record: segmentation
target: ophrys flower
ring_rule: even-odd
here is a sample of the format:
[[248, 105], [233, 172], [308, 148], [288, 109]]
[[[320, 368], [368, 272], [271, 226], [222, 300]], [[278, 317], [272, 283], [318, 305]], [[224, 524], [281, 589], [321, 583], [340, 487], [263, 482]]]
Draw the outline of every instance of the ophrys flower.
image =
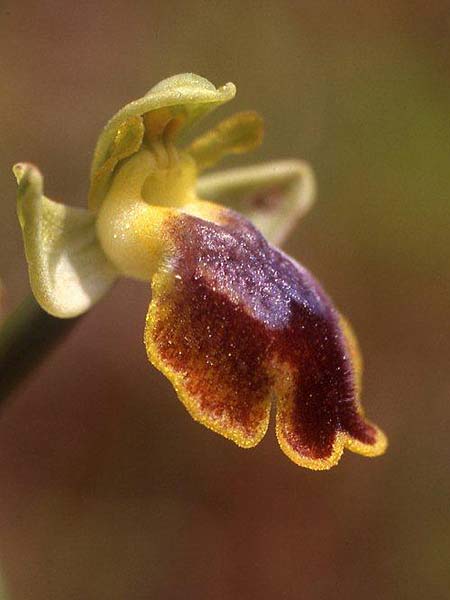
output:
[[14, 168], [19, 184], [18, 206], [33, 292], [43, 308], [57, 317], [78, 316], [98, 300], [120, 274], [152, 282], [152, 296], [145, 327], [145, 344], [150, 361], [171, 380], [180, 399], [195, 419], [243, 447], [255, 446], [266, 432], [272, 401], [277, 404], [276, 431], [281, 448], [297, 464], [314, 469], [325, 469], [337, 463], [345, 447], [369, 457], [383, 453], [387, 441], [379, 429], [364, 418], [359, 400], [361, 365], [355, 337], [324, 291], [309, 272], [273, 245], [283, 240], [295, 221], [312, 203], [315, 182], [308, 166], [300, 161], [283, 161], [198, 177], [201, 171], [215, 165], [226, 154], [250, 151], [262, 138], [262, 122], [255, 113], [239, 113], [183, 148], [175, 142], [200, 118], [234, 96], [236, 90], [231, 83], [217, 89], [203, 78], [188, 74], [172, 77], [158, 84], [146, 96], [126, 106], [110, 120], [99, 138], [93, 160], [88, 210], [70, 208], [43, 197], [41, 175], [35, 167], [21, 163]]

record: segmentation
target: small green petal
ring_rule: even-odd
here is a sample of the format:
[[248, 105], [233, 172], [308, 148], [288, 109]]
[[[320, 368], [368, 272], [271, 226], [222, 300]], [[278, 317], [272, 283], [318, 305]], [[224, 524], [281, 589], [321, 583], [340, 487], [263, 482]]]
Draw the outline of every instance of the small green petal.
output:
[[249, 111], [236, 114], [222, 121], [213, 129], [193, 141], [188, 150], [191, 155], [195, 159], [197, 166], [200, 171], [211, 167], [217, 164], [221, 159], [230, 154], [240, 154], [248, 152], [256, 148], [262, 142], [263, 134], [263, 123], [262, 118], [255, 112]]
[[64, 318], [74, 317], [88, 310], [110, 287], [117, 275], [98, 244], [95, 229], [95, 217], [87, 210], [69, 207], [52, 201], [43, 195], [43, 178], [38, 169], [30, 164], [20, 163], [13, 168], [19, 187], [17, 205], [19, 219], [22, 229], [31, 285], [35, 297], [44, 310], [57, 317]]
[[[189, 73], [174, 76], [164, 80], [151, 89], [145, 96], [128, 104], [112, 117], [100, 135], [97, 143], [91, 169], [91, 177], [93, 181], [98, 171], [111, 155], [111, 146], [116, 138], [119, 129], [123, 123], [132, 117], [142, 118], [146, 129], [146, 133], [149, 137], [162, 135], [167, 126], [172, 122], [173, 127], [169, 127], [171, 134], [178, 133], [190, 127], [195, 122], [222, 104], [232, 99], [236, 92], [235, 86], [230, 83], [218, 88], [202, 77]], [[97, 205], [90, 207], [96, 209], [101, 198], [97, 196], [96, 201]]]
[[270, 243], [278, 245], [285, 240], [301, 217], [306, 213], [313, 203], [315, 192], [315, 180], [313, 172], [307, 163], [297, 160], [287, 160], [267, 163], [255, 166], [232, 169], [200, 177], [197, 187], [197, 191], [200, 197], [220, 203], [243, 214], [259, 229]]

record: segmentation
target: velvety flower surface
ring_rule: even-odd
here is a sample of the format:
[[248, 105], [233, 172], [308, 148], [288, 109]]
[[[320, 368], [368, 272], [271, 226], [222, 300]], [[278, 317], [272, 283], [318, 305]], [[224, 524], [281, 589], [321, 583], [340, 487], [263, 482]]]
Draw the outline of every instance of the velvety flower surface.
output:
[[266, 433], [272, 403], [277, 404], [276, 429], [281, 448], [297, 464], [314, 469], [326, 469], [337, 463], [345, 447], [369, 457], [383, 453], [387, 443], [384, 434], [365, 418], [359, 401], [361, 364], [354, 334], [311, 273], [273, 245], [283, 240], [298, 217], [311, 205], [315, 181], [308, 166], [300, 161], [283, 161], [202, 176], [199, 172], [213, 166], [226, 154], [250, 151], [262, 138], [262, 122], [254, 112], [241, 113], [226, 120], [181, 150], [175, 142], [198, 119], [235, 95], [232, 83], [218, 89], [199, 76], [185, 74], [161, 82], [143, 98], [126, 106], [109, 122], [98, 141], [92, 166], [89, 210], [69, 208], [45, 198], [42, 191], [42, 177], [35, 167], [22, 163], [14, 168], [19, 183], [18, 212], [23, 231], [32, 289], [44, 309], [60, 318], [79, 315], [97, 301], [120, 274], [152, 282], [152, 296], [145, 328], [145, 343], [150, 361], [170, 379], [180, 399], [195, 419], [243, 447], [255, 446]]

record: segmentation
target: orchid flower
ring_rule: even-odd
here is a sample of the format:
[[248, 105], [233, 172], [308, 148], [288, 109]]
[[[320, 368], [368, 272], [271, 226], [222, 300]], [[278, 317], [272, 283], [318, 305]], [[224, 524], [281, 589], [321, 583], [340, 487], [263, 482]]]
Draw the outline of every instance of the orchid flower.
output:
[[315, 184], [309, 165], [293, 159], [199, 176], [203, 171], [216, 165], [225, 155], [245, 153], [258, 145], [262, 137], [262, 121], [253, 111], [237, 114], [187, 145], [176, 144], [198, 120], [235, 96], [235, 86], [230, 83], [218, 88], [199, 76], [183, 73], [160, 82], [142, 98], [128, 104], [111, 119], [99, 137], [93, 158], [88, 209], [71, 208], [44, 197], [42, 176], [36, 167], [22, 162], [13, 168], [18, 182], [18, 206], [32, 290], [43, 309], [60, 319], [80, 315], [96, 303], [120, 275], [151, 282], [152, 296], [146, 320], [144, 338], [149, 361], [171, 381], [181, 401], [195, 420], [243, 447], [254, 447], [266, 433], [272, 403], [276, 403], [276, 434], [283, 452], [298, 465], [313, 469], [328, 469], [340, 460], [344, 447], [366, 456], [380, 455], [386, 448], [385, 434], [365, 418], [360, 402], [361, 361], [356, 341], [351, 329], [312, 274], [276, 247], [313, 202]]

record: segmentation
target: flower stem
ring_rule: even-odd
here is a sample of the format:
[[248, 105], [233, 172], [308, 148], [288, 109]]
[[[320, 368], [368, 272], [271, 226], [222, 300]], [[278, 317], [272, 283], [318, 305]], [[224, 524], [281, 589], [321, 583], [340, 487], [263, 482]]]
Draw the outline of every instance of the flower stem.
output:
[[6, 398], [25, 378], [39, 363], [46, 355], [74, 326], [80, 318], [66, 319], [59, 319], [51, 316], [42, 310], [33, 297], [29, 296], [22, 303], [1, 325], [0, 330], [0, 402], [3, 402]]

